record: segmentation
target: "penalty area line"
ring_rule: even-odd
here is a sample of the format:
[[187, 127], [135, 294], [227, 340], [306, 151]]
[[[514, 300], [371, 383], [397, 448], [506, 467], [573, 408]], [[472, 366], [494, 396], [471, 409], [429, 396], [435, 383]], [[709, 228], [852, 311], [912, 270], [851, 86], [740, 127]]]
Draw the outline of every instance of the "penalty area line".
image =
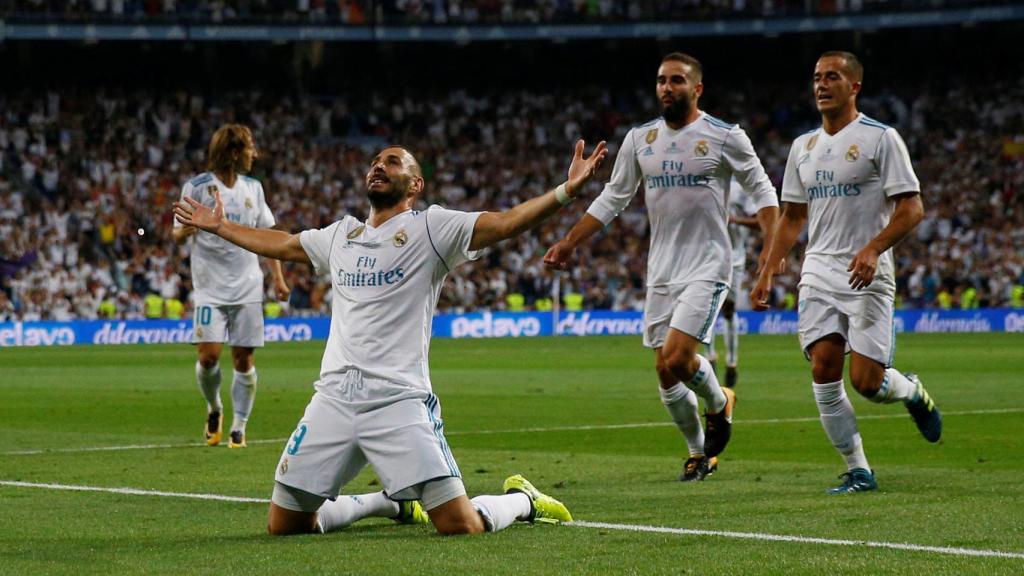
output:
[[[648, 533], [656, 533], [686, 536], [704, 536], [772, 542], [875, 548], [958, 556], [1024, 559], [1024, 553], [994, 550], [922, 545], [906, 543], [859, 540], [838, 539], [750, 532], [725, 531], [690, 529], [654, 526], [582, 521], [565, 523], [566, 527]], [[0, 480], [0, 486], [84, 492], [97, 492], [137, 496], [163, 497], [245, 503], [270, 503], [269, 499], [197, 493], [186, 493], [148, 490], [123, 487], [103, 487]]]

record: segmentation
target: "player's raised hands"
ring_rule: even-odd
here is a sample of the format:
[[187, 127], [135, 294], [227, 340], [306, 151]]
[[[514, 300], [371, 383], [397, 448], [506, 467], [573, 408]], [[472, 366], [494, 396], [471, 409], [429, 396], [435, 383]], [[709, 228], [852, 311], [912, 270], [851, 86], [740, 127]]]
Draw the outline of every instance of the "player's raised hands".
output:
[[585, 147], [585, 141], [581, 139], [576, 142], [573, 158], [568, 173], [568, 179], [565, 185], [566, 193], [571, 197], [575, 198], [583, 186], [599, 169], [607, 155], [606, 141], [599, 142], [593, 151], [588, 157], [584, 158], [583, 154]]
[[190, 197], [186, 197], [175, 203], [173, 210], [176, 218], [182, 224], [210, 232], [216, 232], [224, 221], [224, 206], [218, 191], [213, 191], [216, 206], [212, 209]]

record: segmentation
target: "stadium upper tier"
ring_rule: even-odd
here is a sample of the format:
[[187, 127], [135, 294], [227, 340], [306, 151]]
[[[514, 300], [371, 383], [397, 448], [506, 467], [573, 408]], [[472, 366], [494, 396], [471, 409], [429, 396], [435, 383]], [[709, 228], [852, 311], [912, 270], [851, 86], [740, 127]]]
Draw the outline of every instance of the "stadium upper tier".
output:
[[[0, 321], [107, 316], [142, 317], [148, 293], [189, 304], [188, 248], [172, 244], [170, 207], [185, 181], [204, 170], [205, 147], [214, 129], [226, 121], [251, 124], [260, 153], [252, 174], [262, 181], [281, 228], [290, 231], [321, 227], [347, 213], [363, 218], [368, 210], [362, 182], [369, 158], [382, 143], [406, 143], [422, 161], [428, 187], [420, 207], [432, 202], [463, 210], [499, 210], [538, 194], [562, 181], [574, 139], [608, 140], [614, 152], [629, 126], [649, 120], [652, 97], [646, 88], [624, 93], [594, 87], [548, 93], [514, 90], [492, 93], [420, 91], [411, 96], [379, 92], [316, 99], [243, 92], [207, 98], [185, 92], [39, 91], [0, 94]], [[927, 216], [912, 237], [896, 248], [899, 295], [903, 306], [1006, 306], [1020, 299], [1024, 267], [1024, 80], [953, 84], [928, 91], [877, 89], [860, 102], [864, 112], [901, 130], [923, 186]], [[555, 276], [542, 268], [541, 257], [588, 206], [584, 199], [534, 232], [500, 245], [478, 261], [452, 272], [440, 309], [544, 307]], [[561, 291], [582, 294], [585, 308], [637, 308], [643, 303], [647, 222], [642, 193], [611, 227], [578, 253], [577, 267], [561, 277]], [[802, 85], [790, 89], [716, 91], [708, 102], [709, 112], [744, 126], [777, 187], [793, 137], [817, 124]], [[287, 265], [293, 314], [326, 311], [329, 285], [302, 265]], [[800, 262], [796, 254], [774, 297], [782, 305], [793, 298]], [[589, 200], [598, 195], [612, 165], [611, 159], [583, 196]], [[748, 246], [751, 274], [759, 243]]]
[[[505, 24], [635, 22], [657, 22], [822, 17], [943, 11], [967, 9], [984, 11], [1016, 4], [1008, 0], [971, 1], [967, 0], [0, 0], [0, 18], [76, 22], [150, 23], [154, 22], [249, 23], [292, 25], [305, 23], [360, 26], [387, 24], [425, 25], [468, 24]], [[914, 25], [912, 13], [903, 25]]]

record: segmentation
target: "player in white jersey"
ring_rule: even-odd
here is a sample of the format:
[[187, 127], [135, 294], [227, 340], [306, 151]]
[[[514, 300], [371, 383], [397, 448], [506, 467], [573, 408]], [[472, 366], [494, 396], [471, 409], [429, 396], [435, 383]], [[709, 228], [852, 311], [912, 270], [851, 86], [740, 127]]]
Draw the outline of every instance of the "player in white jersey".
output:
[[[219, 445], [222, 436], [223, 408], [220, 396], [221, 373], [219, 360], [225, 340], [232, 348], [233, 378], [231, 391], [233, 416], [229, 437], [229, 448], [246, 447], [246, 425], [252, 410], [257, 384], [257, 376], [254, 364], [254, 349], [264, 345], [263, 310], [263, 273], [256, 255], [213, 235], [175, 221], [172, 235], [178, 244], [192, 238], [190, 261], [193, 284], [194, 326], [193, 343], [197, 344], [198, 358], [195, 369], [197, 383], [207, 403], [207, 413], [204, 436], [208, 446]], [[257, 152], [250, 128], [239, 124], [227, 124], [218, 129], [211, 138], [208, 154], [208, 171], [193, 178], [183, 186], [182, 197], [211, 204], [218, 193], [224, 203], [226, 217], [234, 222], [251, 227], [268, 228], [275, 225], [275, 219], [267, 204], [261, 182], [243, 175], [251, 170]], [[284, 281], [279, 260], [270, 260], [276, 296], [286, 302], [290, 290]]]
[[863, 68], [855, 55], [845, 52], [825, 52], [815, 64], [813, 87], [822, 126], [797, 138], [792, 145], [785, 172], [782, 196], [785, 206], [774, 236], [769, 257], [750, 296], [756, 309], [767, 309], [774, 267], [793, 247], [806, 221], [810, 224], [799, 289], [799, 332], [801, 344], [811, 362], [814, 395], [826, 434], [845, 460], [849, 472], [842, 474], [843, 484], [829, 490], [832, 495], [877, 489], [877, 483], [865, 455], [852, 404], [845, 393], [843, 374], [846, 352], [850, 353], [850, 375], [853, 388], [875, 403], [903, 402], [927, 441], [938, 442], [943, 424], [938, 410], [916, 375], [900, 373], [892, 367], [895, 342], [893, 315], [895, 288], [894, 260], [891, 248], [910, 233], [923, 217], [920, 187], [903, 140], [895, 130], [859, 113], [855, 103], [862, 86]]
[[[505, 480], [504, 495], [467, 498], [461, 475], [444, 436], [439, 401], [432, 391], [427, 362], [433, 312], [448, 270], [477, 257], [478, 251], [528, 230], [570, 202], [603, 161], [606, 151], [604, 141], [585, 159], [582, 140], [577, 145], [567, 181], [550, 192], [501, 213], [453, 211], [434, 206], [420, 212], [410, 208], [425, 186], [418, 162], [404, 147], [386, 147], [372, 161], [365, 180], [372, 211], [365, 223], [348, 216], [323, 229], [294, 234], [244, 227], [224, 219], [219, 202], [213, 210], [188, 197], [174, 208], [179, 220], [216, 234], [244, 248], [269, 257], [312, 264], [318, 272], [330, 275], [333, 293], [331, 329], [315, 393], [283, 453], [277, 469], [268, 527], [272, 535], [336, 530], [366, 516], [387, 516], [407, 521], [423, 517], [416, 500], [420, 500], [439, 534], [461, 534], [500, 530], [518, 520], [555, 522], [572, 520], [564, 504], [541, 493], [518, 474]], [[382, 492], [335, 499], [341, 489], [369, 462], [385, 487]]]
[[[679, 480], [701, 480], [714, 470], [716, 458], [729, 442], [734, 393], [721, 387], [708, 360], [697, 352], [698, 344], [707, 343], [713, 335], [712, 328], [728, 290], [732, 266], [726, 207], [730, 179], [735, 175], [744, 190], [752, 194], [762, 230], [772, 229], [779, 213], [776, 193], [744, 131], [698, 110], [698, 100], [703, 91], [702, 66], [693, 56], [674, 52], [662, 58], [656, 81], [656, 94], [662, 106], [662, 117], [628, 131], [619, 149], [610, 182], [564, 239], [551, 247], [543, 260], [549, 268], [566, 269], [576, 247], [595, 234], [625, 209], [643, 183], [651, 230], [650, 252], [648, 261], [644, 345], [654, 349], [662, 401], [687, 442], [689, 455]], [[698, 418], [696, 395], [705, 402], [707, 434]]]

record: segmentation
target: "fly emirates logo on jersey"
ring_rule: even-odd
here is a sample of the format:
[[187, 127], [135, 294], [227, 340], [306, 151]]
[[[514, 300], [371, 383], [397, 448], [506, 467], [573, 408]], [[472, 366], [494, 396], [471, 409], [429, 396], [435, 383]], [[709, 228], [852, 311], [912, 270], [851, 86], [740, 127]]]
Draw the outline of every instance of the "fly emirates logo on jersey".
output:
[[807, 188], [807, 192], [809, 200], [814, 200], [828, 198], [838, 198], [856, 196], [861, 194], [860, 184], [852, 184], [835, 181], [835, 175], [834, 171], [828, 170], [815, 170], [815, 183]]
[[335, 278], [338, 285], [342, 287], [382, 287], [397, 284], [405, 277], [405, 271], [401, 266], [388, 270], [377, 270], [377, 257], [359, 256], [356, 260], [356, 269], [352, 272], [340, 267], [336, 273]]
[[674, 160], [665, 160], [661, 162], [662, 174], [645, 176], [645, 187], [647, 190], [704, 186], [709, 185], [710, 179], [707, 175], [689, 173], [685, 171], [685, 162]]

